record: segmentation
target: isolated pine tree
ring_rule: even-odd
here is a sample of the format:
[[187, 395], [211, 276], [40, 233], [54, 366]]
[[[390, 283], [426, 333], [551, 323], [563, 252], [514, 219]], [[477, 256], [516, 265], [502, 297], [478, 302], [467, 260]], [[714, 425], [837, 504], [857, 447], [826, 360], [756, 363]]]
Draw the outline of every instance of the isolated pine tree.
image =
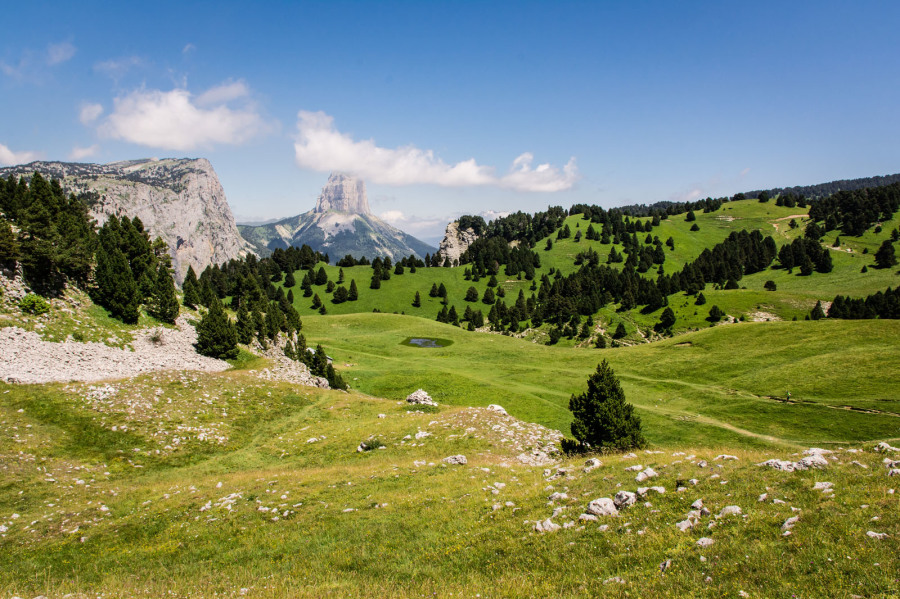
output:
[[479, 297], [477, 289], [473, 286], [470, 286], [467, 291], [464, 299], [468, 302], [474, 302], [478, 301]]
[[620, 339], [624, 338], [627, 334], [624, 324], [620, 322], [617, 327], [613, 335], [613, 339]]
[[421, 301], [420, 294], [417, 290], [412, 304], [413, 307], [421, 307]]
[[356, 301], [358, 298], [358, 293], [356, 284], [354, 279], [352, 279], [348, 293], [348, 301]]
[[214, 298], [206, 314], [202, 317], [200, 322], [197, 326], [197, 351], [203, 355], [221, 359], [232, 359], [237, 357], [238, 353], [236, 328], [226, 314], [219, 298]]
[[725, 314], [717, 305], [713, 305], [710, 310], [707, 320], [713, 323], [721, 321]]
[[676, 320], [674, 312], [670, 307], [666, 307], [663, 311], [661, 315], [660, 320], [656, 327], [657, 331], [661, 331], [660, 332], [669, 330], [675, 324]]
[[643, 447], [646, 443], [643, 436], [640, 418], [634, 412], [634, 407], [626, 402], [625, 395], [615, 374], [605, 358], [587, 381], [588, 387], [587, 391], [579, 395], [572, 395], [569, 404], [569, 408], [575, 418], [570, 428], [581, 449], [606, 450], [625, 450]]
[[153, 292], [148, 307], [148, 313], [163, 322], [174, 324], [179, 314], [179, 306], [175, 291], [174, 281], [169, 270], [164, 264], [160, 263], [155, 279]]

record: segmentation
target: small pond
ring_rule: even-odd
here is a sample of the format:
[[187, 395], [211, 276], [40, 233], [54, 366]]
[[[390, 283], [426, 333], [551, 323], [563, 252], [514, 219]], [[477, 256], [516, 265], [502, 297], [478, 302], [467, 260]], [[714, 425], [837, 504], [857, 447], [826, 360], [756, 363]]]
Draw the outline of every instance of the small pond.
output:
[[401, 345], [424, 348], [440, 348], [450, 346], [453, 342], [450, 340], [437, 338], [417, 337], [409, 337], [404, 340]]

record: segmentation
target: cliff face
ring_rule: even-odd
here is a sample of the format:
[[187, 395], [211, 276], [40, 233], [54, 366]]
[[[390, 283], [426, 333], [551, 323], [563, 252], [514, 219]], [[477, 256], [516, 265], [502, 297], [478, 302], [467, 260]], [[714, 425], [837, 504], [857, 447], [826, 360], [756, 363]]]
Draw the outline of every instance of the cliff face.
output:
[[25, 165], [0, 169], [0, 176], [6, 177], [10, 174], [29, 177], [34, 172], [60, 180], [67, 193], [88, 193], [90, 214], [101, 224], [111, 215], [124, 215], [140, 218], [152, 239], [159, 236], [168, 244], [177, 280], [182, 281], [190, 265], [198, 274], [210, 264], [218, 264], [253, 251], [240, 235], [220, 182], [209, 161], [205, 159], [165, 159], [117, 162], [103, 165], [54, 162], [36, 162]]
[[393, 260], [415, 254], [422, 258], [436, 249], [393, 227], [371, 214], [368, 204], [365, 183], [349, 175], [338, 173], [332, 173], [322, 191], [313, 210], [300, 215], [262, 226], [241, 225], [238, 230], [260, 255], [267, 255], [276, 249], [306, 244], [315, 250], [327, 253], [334, 262], [348, 254], [358, 258], [365, 256], [369, 258], [390, 256]]
[[442, 263], [445, 259], [449, 259], [452, 265], [459, 258], [478, 237], [473, 228], [468, 228], [460, 231], [458, 220], [448, 224], [445, 233], [445, 238], [440, 242], [439, 253]]
[[349, 175], [341, 173], [332, 173], [318, 198], [314, 213], [324, 213], [332, 211], [364, 215], [370, 213], [367, 197], [365, 182]]

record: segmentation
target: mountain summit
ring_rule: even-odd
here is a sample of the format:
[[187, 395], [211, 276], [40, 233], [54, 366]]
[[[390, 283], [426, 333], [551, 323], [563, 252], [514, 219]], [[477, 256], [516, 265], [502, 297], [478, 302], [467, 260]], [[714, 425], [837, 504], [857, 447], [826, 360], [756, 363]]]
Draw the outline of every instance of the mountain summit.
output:
[[332, 211], [364, 215], [371, 215], [368, 203], [365, 182], [347, 174], [341, 173], [332, 173], [318, 198], [314, 213], [324, 213]]
[[370, 213], [364, 181], [344, 173], [332, 173], [318, 198], [315, 208], [303, 214], [264, 225], [238, 225], [240, 233], [256, 250], [262, 256], [266, 256], [276, 249], [307, 244], [315, 250], [328, 254], [332, 259], [337, 260], [348, 254], [358, 258], [365, 256], [369, 258], [388, 256], [397, 259], [413, 254], [423, 258], [426, 253], [436, 252], [435, 248], [393, 227]]

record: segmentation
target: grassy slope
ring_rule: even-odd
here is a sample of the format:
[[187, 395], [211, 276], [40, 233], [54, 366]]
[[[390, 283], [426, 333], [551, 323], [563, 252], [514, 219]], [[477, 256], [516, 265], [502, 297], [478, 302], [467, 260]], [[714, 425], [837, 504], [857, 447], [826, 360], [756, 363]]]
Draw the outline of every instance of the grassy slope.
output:
[[[890, 321], [749, 323], [715, 327], [654, 344], [607, 350], [549, 347], [498, 335], [470, 333], [428, 320], [383, 314], [307, 318], [305, 330], [310, 338], [321, 340], [353, 386], [375, 396], [400, 399], [422, 386], [440, 402], [456, 405], [486, 405], [497, 402], [524, 420], [540, 422], [566, 432], [570, 417], [567, 406], [569, 396], [584, 389], [584, 381], [602, 358], [608, 359], [623, 380], [626, 392], [646, 422], [651, 441], [664, 445], [687, 442], [697, 446], [723, 443], [756, 445], [766, 436], [791, 445], [825, 444], [900, 437], [900, 417], [854, 411], [834, 412], [843, 406], [900, 414], [900, 387], [896, 380], [896, 364], [900, 362], [900, 348], [896, 343], [900, 323]], [[407, 336], [438, 337], [455, 341], [449, 348], [428, 349], [399, 345]], [[769, 397], [783, 398], [789, 390], [797, 404], [785, 404]]]
[[[834, 272], [804, 277], [778, 269], [771, 269], [743, 278], [740, 290], [715, 290], [710, 286], [703, 292], [708, 301], [707, 306], [694, 306], [693, 299], [680, 294], [670, 296], [670, 304], [677, 316], [676, 333], [710, 326], [705, 320], [711, 305], [719, 305], [727, 314], [737, 317], [765, 313], [776, 319], [804, 318], [818, 300], [831, 301], [837, 293], [862, 296], [900, 284], [896, 271], [872, 269], [874, 252], [892, 229], [900, 226], [900, 214], [884, 225], [880, 235], [872, 229], [859, 238], [843, 237], [841, 249], [832, 249]], [[675, 272], [700, 254], [702, 250], [724, 240], [732, 231], [757, 230], [774, 237], [779, 247], [800, 235], [808, 220], [801, 217], [804, 209], [779, 207], [772, 202], [762, 204], [754, 200], [726, 203], [719, 211], [709, 214], [695, 213], [700, 231], [691, 232], [683, 214], [661, 222], [652, 234], [664, 241], [671, 236], [675, 242], [675, 251], [666, 248], [665, 272]], [[330, 314], [364, 313], [376, 310], [433, 318], [441, 308], [438, 299], [427, 297], [432, 283], [446, 285], [451, 305], [455, 305], [461, 316], [467, 303], [463, 299], [469, 286], [475, 286], [481, 298], [487, 286], [487, 278], [475, 283], [463, 280], [463, 268], [427, 268], [383, 281], [381, 290], [369, 290], [371, 267], [344, 268], [346, 280], [356, 279], [360, 300], [336, 305], [331, 303], [324, 286], [314, 286], [314, 290], [326, 303]], [[543, 263], [536, 275], [538, 279], [552, 267], [566, 273], [574, 272], [574, 255], [592, 246], [604, 260], [612, 246], [593, 241], [554, 240], [553, 250], [545, 251], [543, 241], [535, 245]], [[642, 339], [635, 332], [636, 326], [646, 331], [658, 320], [661, 310], [643, 315], [637, 310], [622, 314], [609, 305], [597, 315], [603, 328], [613, 330], [619, 322], [624, 322], [632, 340]], [[530, 282], [511, 279], [500, 275], [499, 279], [507, 293], [507, 304], [514, 301], [520, 289], [530, 296]], [[297, 272], [298, 286], [294, 288], [295, 305], [302, 315], [316, 314], [298, 288], [303, 272]], [[566, 220], [573, 232], [587, 229], [588, 222], [578, 214]], [[767, 280], [776, 281], [778, 292], [768, 292], [762, 288]], [[411, 304], [416, 291], [420, 292], [423, 306], [415, 309]], [[337, 280], [338, 267], [324, 266], [331, 280]], [[831, 247], [838, 232], [829, 232], [822, 242]], [[478, 302], [471, 305], [487, 314], [490, 307]], [[801, 226], [793, 230], [787, 224], [793, 216]], [[575, 342], [563, 340], [562, 346], [572, 346]], [[867, 273], [860, 272], [864, 265], [870, 266]], [[642, 243], [647, 234], [637, 234]], [[647, 276], [656, 276], [653, 269]]]
[[[433, 413], [410, 414], [395, 401], [260, 381], [244, 371], [219, 374], [156, 374], [114, 384], [117, 392], [101, 402], [87, 403], [88, 385], [0, 386], [0, 514], [8, 529], [0, 538], [0, 595], [171, 596], [331, 597], [496, 596], [514, 597], [735, 596], [742, 590], [754, 596], [889, 596], [897, 591], [900, 565], [893, 540], [874, 541], [865, 536], [868, 529], [900, 536], [896, 499], [878, 453], [844, 454], [825, 471], [788, 474], [753, 465], [769, 457], [789, 457], [790, 449], [737, 449], [708, 442], [693, 450], [690, 438], [669, 440], [666, 453], [605, 457], [603, 467], [584, 475], [577, 459], [566, 463], [570, 475], [548, 483], [540, 469], [516, 465], [509, 441], [516, 433], [494, 430], [493, 420], [461, 408], [443, 406]], [[624, 469], [636, 462], [654, 467], [667, 494], [651, 496], [652, 508], [639, 503], [621, 517], [603, 520], [610, 530], [600, 531], [596, 523], [542, 536], [531, 532], [532, 522], [549, 517], [555, 506], [546, 504], [551, 490], [569, 494], [557, 523], [576, 520], [589, 500], [638, 486]], [[675, 527], [698, 497], [716, 514], [725, 505], [740, 505], [746, 518], [706, 519], [694, 532], [680, 533]], [[356, 443], [375, 433], [387, 449], [357, 454]], [[467, 467], [440, 467], [443, 456], [467, 454]], [[781, 523], [799, 512], [801, 519], [790, 537], [782, 537]], [[836, 483], [833, 498], [811, 489], [819, 479]], [[199, 429], [214, 430], [224, 444], [197, 439]], [[175, 431], [186, 439], [177, 450], [165, 449]], [[702, 550], [694, 544], [702, 535], [714, 538], [716, 545]], [[698, 479], [685, 493], [674, 493], [677, 482]], [[421, 429], [434, 434], [419, 441], [402, 440]], [[756, 501], [764, 491], [787, 504]], [[739, 461], [713, 461], [718, 453], [736, 454]], [[658, 570], [664, 560], [672, 560], [664, 576]], [[625, 584], [603, 582], [617, 575]]]

